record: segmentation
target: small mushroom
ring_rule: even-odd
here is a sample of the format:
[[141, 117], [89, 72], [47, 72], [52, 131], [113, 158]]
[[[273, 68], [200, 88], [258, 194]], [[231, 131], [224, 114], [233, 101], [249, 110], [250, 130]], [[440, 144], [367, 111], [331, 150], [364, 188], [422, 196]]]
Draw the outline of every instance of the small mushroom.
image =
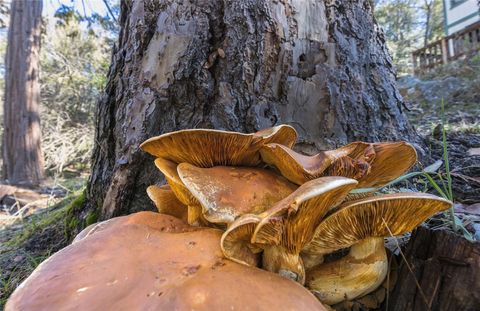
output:
[[258, 214], [262, 212], [290, 194], [298, 187], [291, 183], [283, 177], [269, 170], [260, 168], [246, 167], [233, 167], [217, 166], [210, 168], [200, 168], [187, 163], [183, 163], [178, 166], [177, 172], [184, 185], [193, 196], [203, 206], [203, 217], [211, 223], [228, 224], [234, 221], [238, 216], [249, 213]]
[[[209, 228], [194, 228], [171, 216], [148, 212], [142, 212], [143, 221], [138, 221], [137, 214], [117, 218], [103, 228], [56, 253], [38, 266], [32, 274], [13, 292], [6, 305], [6, 311], [21, 310], [28, 311], [67, 310], [271, 310], [326, 310], [322, 305], [308, 290], [293, 282], [259, 269], [238, 264], [223, 258], [219, 245], [221, 231]], [[148, 226], [142, 222], [149, 217]]]
[[[348, 255], [336, 261], [319, 265], [307, 270], [307, 287], [323, 302], [327, 304], [334, 304], [347, 299], [352, 299], [366, 294], [376, 289], [383, 281], [388, 269], [388, 264], [384, 244], [384, 237], [403, 234], [412, 230], [428, 218], [437, 213], [451, 207], [452, 202], [433, 195], [421, 193], [397, 193], [368, 198], [346, 203], [322, 221], [316, 229], [312, 239], [302, 251], [302, 258], [319, 257], [340, 249], [351, 247]], [[310, 259], [305, 262], [315, 262]]]
[[178, 174], [177, 168], [178, 166], [177, 164], [171, 161], [162, 158], [158, 158], [155, 160], [155, 164], [160, 171], [164, 174], [167, 181], [171, 189], [175, 195], [181, 203], [187, 206], [187, 217], [189, 225], [203, 225], [207, 223], [202, 216], [202, 208], [200, 204], [197, 200], [184, 185]]
[[398, 276], [398, 265], [394, 256], [393, 259], [391, 253], [387, 248], [387, 256], [389, 264], [389, 270], [387, 276], [380, 286], [376, 289], [368, 294], [351, 300], [345, 300], [337, 304], [331, 306], [333, 310], [342, 311], [367, 310], [377, 310], [381, 308], [382, 304], [387, 296], [393, 289], [396, 283]]
[[221, 248], [224, 255], [231, 260], [238, 263], [250, 266], [258, 266], [260, 261], [260, 254], [263, 249], [251, 243], [251, 238], [254, 232], [256, 226], [261, 220], [260, 216], [252, 214], [245, 214], [236, 219], [237, 220], [230, 224], [225, 232], [222, 236], [221, 241]]
[[156, 157], [161, 158], [177, 163], [189, 163], [199, 167], [210, 167], [222, 165], [227, 166], [258, 166], [261, 162], [259, 151], [264, 144], [271, 143], [276, 143], [290, 147], [296, 142], [297, 134], [293, 127], [286, 125], [280, 125], [275, 127], [264, 129], [255, 133], [247, 134], [225, 131], [205, 129], [198, 129], [182, 130], [157, 136], [149, 139], [140, 145], [142, 149]]
[[[342, 201], [351, 189], [355, 187], [357, 183], [355, 180], [341, 177], [323, 177], [305, 183], [294, 192], [261, 214], [252, 216], [244, 215], [234, 222], [224, 234], [222, 247], [227, 258], [234, 256], [242, 256], [237, 258], [237, 262], [244, 262], [248, 255], [248, 250], [263, 249], [263, 268], [299, 282], [303, 285], [305, 278], [305, 273], [302, 262], [299, 256], [300, 252], [313, 236], [314, 231], [326, 213]], [[245, 244], [246, 237], [253, 230], [250, 241], [253, 246]], [[236, 244], [241, 251], [237, 251], [233, 248]]]
[[186, 222], [188, 221], [188, 211], [187, 206], [180, 202], [177, 198], [174, 193], [171, 189], [169, 185], [165, 185], [161, 186], [152, 185], [147, 188], [147, 194], [154, 203], [159, 213], [170, 215], [178, 218]]
[[263, 161], [276, 167], [289, 180], [299, 185], [316, 178], [323, 176], [342, 176], [356, 179], [360, 182], [357, 187], [362, 188], [373, 187], [378, 188], [398, 177], [409, 169], [416, 162], [416, 151], [411, 145], [405, 142], [385, 143], [373, 143], [355, 142], [334, 150], [324, 151], [312, 156], [308, 156], [297, 153], [288, 147], [273, 143], [265, 145], [260, 151]]
[[198, 202], [195, 198], [185, 186], [181, 180], [178, 174], [177, 168], [178, 164], [163, 158], [156, 158], [155, 163], [156, 167], [164, 174], [165, 178], [171, 189], [180, 202], [185, 205], [198, 205]]

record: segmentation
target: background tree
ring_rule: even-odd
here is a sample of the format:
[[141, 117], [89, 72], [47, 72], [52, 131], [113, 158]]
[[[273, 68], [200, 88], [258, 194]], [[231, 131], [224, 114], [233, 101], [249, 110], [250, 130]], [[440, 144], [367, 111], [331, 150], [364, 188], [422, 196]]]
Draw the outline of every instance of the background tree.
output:
[[411, 53], [415, 50], [433, 41], [440, 39], [444, 35], [443, 20], [443, 0], [375, 0], [375, 16], [385, 35], [390, 52], [391, 51], [393, 60], [397, 70], [400, 74], [413, 73], [413, 65], [411, 57]]
[[0, 0], [0, 29], [5, 28], [7, 25], [7, 20], [6, 22], [7, 17], [9, 14], [9, 7], [7, 4], [5, 0]]
[[281, 123], [289, 123], [299, 131], [300, 139], [297, 149], [304, 152], [311, 152], [356, 140], [377, 141], [393, 139], [418, 140], [414, 130], [410, 127], [402, 110], [402, 99], [396, 88], [393, 67], [385, 45], [385, 38], [378, 31], [374, 18], [370, 1], [245, 1], [168, 1], [137, 0], [121, 2], [119, 47], [114, 52], [105, 94], [98, 107], [92, 172], [87, 189], [87, 205], [79, 213], [84, 217], [96, 215], [103, 219], [130, 212], [153, 208], [145, 193], [146, 186], [161, 181], [161, 175], [153, 164], [153, 159], [139, 149], [139, 144], [149, 137], [184, 128], [212, 128], [249, 132]]
[[75, 7], [63, 5], [56, 10], [54, 18], [47, 20], [46, 29], [42, 36], [41, 66], [42, 70], [40, 76], [42, 104], [41, 108], [42, 122], [42, 145], [45, 157], [45, 166], [47, 174], [55, 177], [65, 175], [66, 170], [70, 174], [78, 174], [82, 171], [87, 171], [93, 146], [94, 126], [94, 117], [96, 104], [105, 86], [114, 38], [118, 37], [118, 32], [112, 19], [102, 16], [97, 13], [86, 15], [75, 10]]
[[426, 45], [433, 41], [435, 41], [439, 39], [445, 35], [444, 30], [444, 24], [443, 1], [439, 0], [425, 0], [422, 8], [425, 13], [424, 40], [424, 45]]
[[42, 1], [12, 0], [6, 59], [5, 83], [3, 154], [3, 176], [12, 183], [20, 183], [37, 184], [44, 177], [43, 158], [40, 144], [41, 138], [39, 110], [39, 83], [38, 85]]

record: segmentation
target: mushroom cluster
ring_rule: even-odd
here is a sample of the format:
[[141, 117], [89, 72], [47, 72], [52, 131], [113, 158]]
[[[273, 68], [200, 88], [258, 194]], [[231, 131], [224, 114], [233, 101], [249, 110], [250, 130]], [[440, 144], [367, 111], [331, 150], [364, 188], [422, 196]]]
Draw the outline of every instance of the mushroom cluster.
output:
[[[160, 213], [142, 212], [91, 225], [79, 234], [71, 245], [46, 260], [13, 294], [7, 304], [6, 310], [128, 309], [221, 310], [232, 309], [287, 310], [326, 310], [323, 305], [333, 305], [365, 296], [381, 287], [389, 271], [384, 237], [400, 235], [412, 230], [432, 215], [451, 207], [451, 201], [424, 193], [402, 193], [378, 195], [377, 190], [406, 172], [416, 161], [416, 151], [406, 142], [384, 143], [356, 142], [308, 157], [291, 150], [297, 139], [297, 132], [289, 125], [281, 125], [249, 134], [203, 129], [183, 130], [148, 139], [140, 147], [155, 157], [155, 166], [164, 174], [168, 185], [148, 187], [147, 193]], [[347, 252], [343, 257], [328, 254]]]
[[[141, 145], [142, 149], [156, 157], [155, 164], [166, 177], [169, 186], [150, 186], [147, 191], [160, 212], [184, 219], [192, 226], [210, 226], [224, 230], [220, 243], [225, 258], [244, 265], [259, 267], [295, 281], [307, 287], [323, 303], [331, 305], [365, 295], [380, 287], [388, 272], [388, 264], [384, 241], [385, 237], [403, 234], [412, 230], [431, 216], [450, 207], [451, 201], [426, 193], [403, 193], [376, 195], [378, 189], [405, 173], [416, 163], [416, 150], [406, 142], [367, 143], [355, 142], [334, 150], [324, 151], [312, 156], [306, 156], [291, 150], [297, 138], [296, 130], [287, 125], [281, 125], [250, 134], [201, 129], [183, 130], [151, 138]], [[348, 248], [348, 255], [324, 264], [324, 256]]]

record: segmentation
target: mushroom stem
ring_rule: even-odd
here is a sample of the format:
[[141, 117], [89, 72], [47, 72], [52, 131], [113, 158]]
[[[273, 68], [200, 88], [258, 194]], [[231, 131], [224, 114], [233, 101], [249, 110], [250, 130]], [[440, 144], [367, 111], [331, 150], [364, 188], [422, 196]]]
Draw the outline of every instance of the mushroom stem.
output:
[[188, 205], [188, 224], [194, 226], [202, 226], [205, 222], [203, 221], [202, 212], [202, 207], [199, 205]]
[[296, 281], [303, 285], [305, 282], [305, 271], [301, 257], [297, 254], [290, 252], [281, 246], [269, 246], [264, 248], [263, 257], [263, 268], [269, 271], [277, 273], [283, 277]]
[[350, 300], [362, 296], [371, 292], [380, 286], [387, 274], [388, 270], [388, 263], [383, 238], [371, 237], [373, 238], [367, 238], [352, 246], [348, 255], [336, 261], [320, 265], [308, 271], [307, 272], [307, 287], [324, 303], [332, 305], [340, 302], [344, 300]]
[[304, 268], [307, 270], [308, 270], [315, 267], [324, 262], [324, 254], [307, 253], [302, 252], [301, 255], [302, 260], [304, 264]]

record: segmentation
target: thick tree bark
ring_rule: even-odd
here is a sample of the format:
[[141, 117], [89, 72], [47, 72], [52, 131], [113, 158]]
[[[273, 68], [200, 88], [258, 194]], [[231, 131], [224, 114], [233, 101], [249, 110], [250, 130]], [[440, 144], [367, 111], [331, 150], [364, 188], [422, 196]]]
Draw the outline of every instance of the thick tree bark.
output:
[[39, 61], [42, 1], [14, 0], [11, 5], [11, 12], [6, 55], [5, 90], [4, 115], [3, 160], [3, 170], [4, 178], [8, 179], [10, 183], [15, 183], [37, 184], [43, 177], [44, 164], [41, 149], [41, 136], [39, 112]]
[[139, 150], [139, 144], [149, 137], [184, 128], [212, 128], [248, 132], [282, 123], [292, 124], [299, 131], [300, 139], [297, 149], [308, 153], [356, 140], [374, 141], [405, 139], [415, 142], [418, 138], [402, 111], [402, 99], [396, 88], [393, 67], [387, 51], [385, 41], [374, 20], [370, 1], [298, 0], [269, 1], [233, 0], [216, 1], [198, 0], [182, 1], [137, 0], [121, 2], [121, 30], [118, 47], [114, 53], [105, 97], [99, 103], [92, 173], [87, 190], [87, 206], [82, 213], [98, 212], [103, 219], [130, 212], [154, 208], [145, 195], [147, 185], [163, 181], [161, 175], [154, 166], [152, 158]]

